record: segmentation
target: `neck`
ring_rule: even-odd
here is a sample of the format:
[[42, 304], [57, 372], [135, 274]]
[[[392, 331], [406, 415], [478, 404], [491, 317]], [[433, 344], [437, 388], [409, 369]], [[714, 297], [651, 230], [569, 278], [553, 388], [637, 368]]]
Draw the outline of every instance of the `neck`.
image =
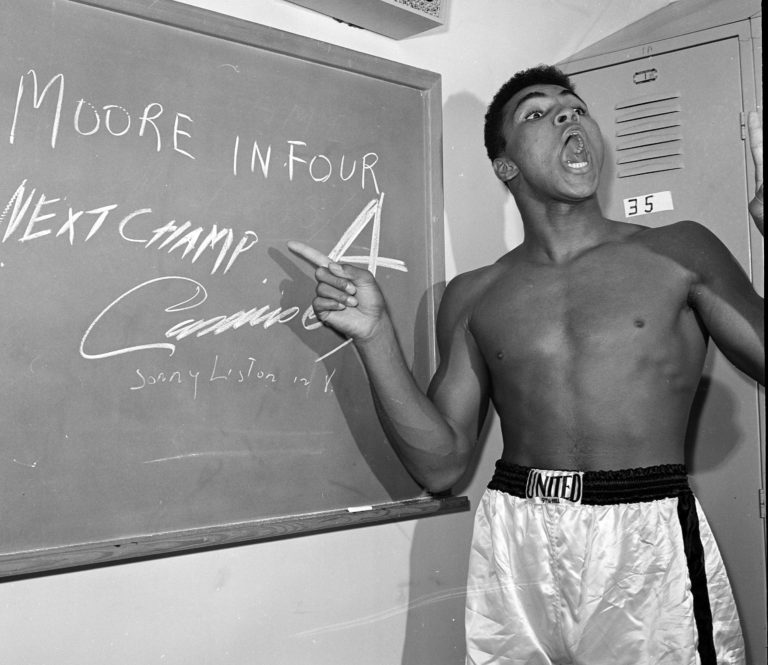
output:
[[605, 241], [611, 233], [614, 225], [603, 216], [597, 198], [593, 196], [586, 200], [575, 202], [551, 201], [544, 202], [529, 200], [517, 201], [521, 215], [525, 232], [524, 248], [533, 257], [554, 262], [563, 262]]

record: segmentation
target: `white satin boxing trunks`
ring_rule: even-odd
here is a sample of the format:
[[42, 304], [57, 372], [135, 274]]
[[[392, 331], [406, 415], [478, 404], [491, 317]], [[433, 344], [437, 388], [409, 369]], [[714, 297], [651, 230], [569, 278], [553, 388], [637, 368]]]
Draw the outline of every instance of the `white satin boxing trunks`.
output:
[[466, 613], [467, 665], [732, 665], [744, 663], [744, 648], [738, 616], [727, 576], [708, 523], [690, 489], [684, 466], [670, 465], [619, 471], [543, 471], [500, 462], [477, 510], [469, 566]]

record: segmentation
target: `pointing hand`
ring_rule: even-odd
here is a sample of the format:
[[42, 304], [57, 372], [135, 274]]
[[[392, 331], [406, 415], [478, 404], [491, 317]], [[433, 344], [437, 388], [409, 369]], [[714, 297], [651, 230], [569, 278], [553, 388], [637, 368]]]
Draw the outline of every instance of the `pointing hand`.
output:
[[291, 251], [315, 266], [315, 277], [317, 281], [316, 296], [313, 301], [313, 308], [318, 319], [338, 332], [354, 339], [367, 339], [374, 334], [386, 310], [383, 297], [374, 277], [369, 271], [346, 264], [337, 263], [321, 252], [305, 244], [290, 240], [287, 244]]

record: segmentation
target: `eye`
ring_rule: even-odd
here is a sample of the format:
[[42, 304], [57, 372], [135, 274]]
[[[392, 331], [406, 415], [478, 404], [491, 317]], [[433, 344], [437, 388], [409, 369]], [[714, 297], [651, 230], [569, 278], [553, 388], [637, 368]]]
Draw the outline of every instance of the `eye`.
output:
[[582, 115], [582, 116], [587, 114], [587, 110], [585, 108], [581, 107], [574, 107], [573, 109], [578, 115]]
[[545, 114], [541, 111], [537, 110], [530, 112], [524, 116], [524, 120], [533, 120], [541, 118]]

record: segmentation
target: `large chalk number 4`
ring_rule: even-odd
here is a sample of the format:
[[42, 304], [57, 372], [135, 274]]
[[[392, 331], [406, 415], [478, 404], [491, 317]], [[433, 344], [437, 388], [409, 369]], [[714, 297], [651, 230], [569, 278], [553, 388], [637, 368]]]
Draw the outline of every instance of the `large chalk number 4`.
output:
[[[363, 209], [352, 224], [348, 228], [328, 255], [331, 260], [337, 262], [365, 265], [368, 270], [375, 276], [378, 267], [382, 267], [407, 272], [407, 268], [403, 261], [379, 256], [381, 224], [381, 213], [384, 194], [382, 191], [377, 199], [372, 199]], [[368, 255], [346, 255], [345, 253], [362, 232], [372, 221], [370, 249]]]
[[[407, 272], [407, 267], [402, 260], [379, 256], [380, 247], [381, 215], [384, 193], [382, 191], [377, 199], [372, 199], [363, 209], [354, 221], [347, 229], [327, 256], [334, 262], [364, 265], [375, 277], [378, 267]], [[349, 255], [345, 253], [367, 226], [372, 223], [370, 248], [368, 255]], [[350, 343], [351, 339], [347, 340], [327, 353], [317, 359], [316, 362], [320, 362]], [[305, 327], [310, 328], [305, 321]], [[318, 322], [316, 325], [323, 325]]]

